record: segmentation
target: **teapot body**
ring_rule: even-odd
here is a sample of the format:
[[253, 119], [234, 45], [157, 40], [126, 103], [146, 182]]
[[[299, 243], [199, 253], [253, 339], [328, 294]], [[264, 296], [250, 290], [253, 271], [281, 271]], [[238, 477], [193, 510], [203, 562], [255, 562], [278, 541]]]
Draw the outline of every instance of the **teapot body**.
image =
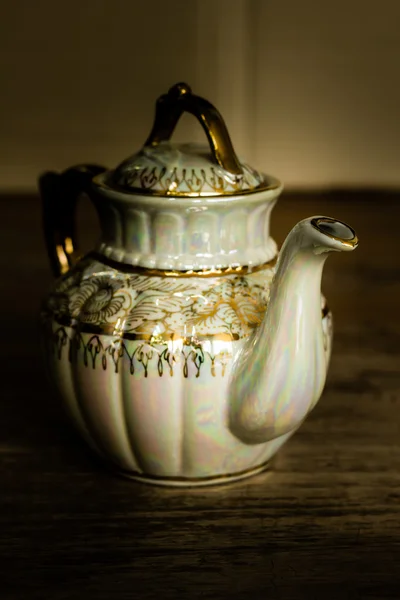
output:
[[[112, 171], [93, 165], [76, 166], [61, 174], [47, 173], [41, 177], [45, 238], [52, 268], [58, 277], [42, 307], [41, 318], [47, 369], [71, 418], [88, 444], [121, 474], [161, 485], [194, 486], [237, 480], [263, 470], [282, 444], [295, 432], [318, 401], [324, 386], [331, 350], [333, 320], [321, 291], [322, 268], [329, 251], [354, 250], [358, 242], [355, 232], [346, 224], [329, 217], [313, 216], [295, 225], [279, 252], [270, 232], [270, 214], [282, 189], [281, 182], [238, 161], [221, 115], [209, 102], [193, 94], [186, 84], [178, 84], [157, 101], [154, 126], [143, 148]], [[74, 227], [75, 204], [80, 193], [89, 194], [100, 218], [101, 234], [96, 250], [80, 258]], [[183, 111], [198, 117], [210, 146], [171, 144], [169, 139]]]
[[[235, 361], [263, 318], [275, 269], [275, 260], [255, 268], [203, 275], [165, 272], [115, 263], [98, 253], [92, 253], [80, 261], [56, 282], [43, 305], [41, 317], [48, 371], [73, 422], [89, 445], [119, 472], [137, 479], [163, 485], [204, 485], [240, 479], [263, 470], [273, 455], [294, 431], [262, 444], [247, 444], [236, 437], [229, 427], [229, 386]], [[331, 316], [322, 297], [322, 322], [327, 363], [330, 355], [332, 328]]]

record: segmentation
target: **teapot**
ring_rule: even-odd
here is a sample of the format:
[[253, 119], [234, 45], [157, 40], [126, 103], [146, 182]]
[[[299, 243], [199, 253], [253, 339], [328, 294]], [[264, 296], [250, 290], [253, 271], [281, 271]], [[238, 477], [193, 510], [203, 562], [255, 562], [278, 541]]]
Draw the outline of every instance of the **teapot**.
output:
[[[329, 253], [356, 249], [358, 242], [355, 231], [344, 222], [325, 216], [313, 216], [298, 223], [286, 238], [279, 253], [269, 229], [270, 214], [283, 187], [276, 178], [262, 173], [238, 160], [222, 116], [212, 104], [193, 93], [188, 85], [180, 82], [157, 100], [153, 127], [142, 149], [111, 171], [96, 165], [79, 165], [60, 173], [46, 172], [40, 178], [45, 239], [52, 269], [57, 278], [41, 308], [40, 320], [47, 370], [68, 413], [87, 444], [120, 474], [143, 482], [171, 486], [198, 486], [239, 480], [267, 469], [273, 456], [298, 428], [318, 402], [324, 387], [332, 346], [332, 316], [321, 290], [322, 269]], [[79, 255], [74, 224], [75, 202], [81, 194], [89, 195], [99, 215], [101, 234], [97, 248], [84, 256]], [[204, 129], [208, 144], [180, 144], [169, 141], [183, 112], [194, 114]]]

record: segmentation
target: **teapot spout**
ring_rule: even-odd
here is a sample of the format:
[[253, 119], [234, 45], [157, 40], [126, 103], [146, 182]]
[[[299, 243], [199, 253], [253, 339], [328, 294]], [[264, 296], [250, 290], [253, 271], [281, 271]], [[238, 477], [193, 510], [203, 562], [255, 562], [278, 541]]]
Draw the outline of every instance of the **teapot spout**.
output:
[[324, 349], [321, 309], [321, 280], [324, 263], [330, 251], [350, 251], [357, 247], [358, 241], [354, 230], [345, 223], [328, 217], [316, 216], [301, 221], [291, 231], [283, 244], [270, 294], [270, 300], [263, 321], [237, 358], [230, 384], [229, 425], [232, 433], [246, 443], [253, 444], [269, 441], [293, 431], [300, 425], [317, 402], [323, 390], [328, 365]]

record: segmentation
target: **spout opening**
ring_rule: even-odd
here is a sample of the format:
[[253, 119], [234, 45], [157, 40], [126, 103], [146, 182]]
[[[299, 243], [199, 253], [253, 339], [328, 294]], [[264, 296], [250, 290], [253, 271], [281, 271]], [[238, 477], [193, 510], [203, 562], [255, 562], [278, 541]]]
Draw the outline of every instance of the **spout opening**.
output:
[[335, 240], [339, 241], [346, 246], [349, 246], [354, 249], [358, 244], [358, 239], [355, 231], [350, 226], [345, 223], [335, 219], [327, 217], [312, 218], [311, 225], [321, 233]]

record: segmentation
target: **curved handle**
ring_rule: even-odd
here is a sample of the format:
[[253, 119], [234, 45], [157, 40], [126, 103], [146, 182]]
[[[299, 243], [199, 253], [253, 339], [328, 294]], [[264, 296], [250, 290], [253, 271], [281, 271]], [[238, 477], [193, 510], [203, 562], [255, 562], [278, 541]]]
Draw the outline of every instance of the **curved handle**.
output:
[[87, 193], [93, 177], [105, 171], [104, 167], [93, 165], [81, 165], [71, 168], [62, 173], [48, 172], [43, 174], [39, 179], [39, 188], [42, 200], [42, 210], [44, 233], [47, 250], [53, 273], [56, 277], [67, 272], [77, 260], [77, 244], [75, 228], [75, 211], [78, 198], [81, 193]]
[[170, 89], [168, 93], [160, 97], [157, 102], [155, 119], [152, 130], [144, 146], [154, 146], [163, 141], [169, 140], [183, 112], [191, 113], [200, 121], [209, 141], [214, 160], [225, 170], [236, 175], [243, 175], [243, 170], [234, 150], [227, 128], [219, 111], [208, 101], [193, 94], [190, 87], [184, 83], [178, 83]]

